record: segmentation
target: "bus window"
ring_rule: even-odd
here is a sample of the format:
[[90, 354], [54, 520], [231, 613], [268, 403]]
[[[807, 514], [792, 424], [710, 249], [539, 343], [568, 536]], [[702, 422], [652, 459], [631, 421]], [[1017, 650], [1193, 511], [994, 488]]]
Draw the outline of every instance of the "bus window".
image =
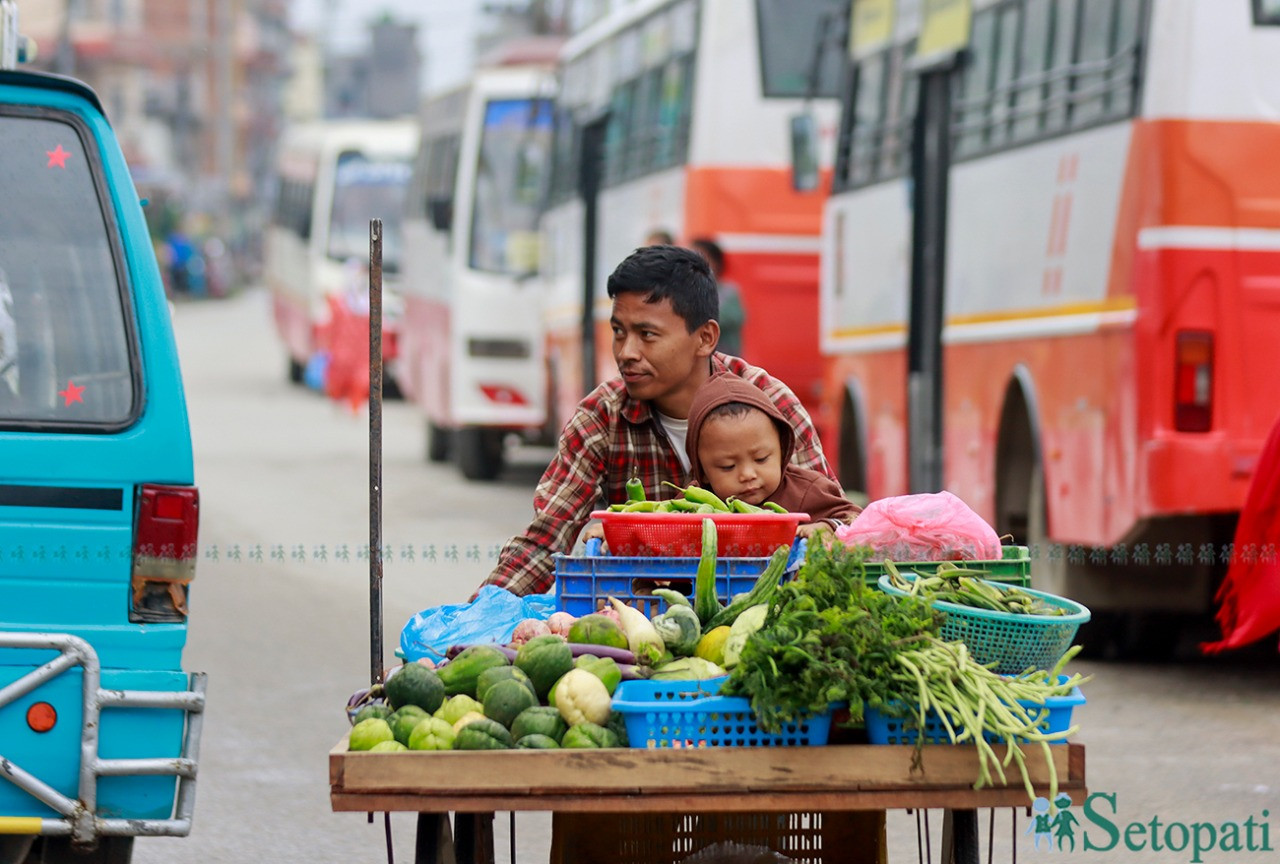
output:
[[1078, 6], [1077, 0], [1053, 0], [1051, 22], [1051, 44], [1048, 64], [1049, 76], [1048, 91], [1044, 116], [1044, 131], [1059, 131], [1066, 125], [1071, 86], [1071, 73]]
[[982, 151], [985, 146], [996, 45], [995, 18], [990, 9], [974, 15], [969, 60], [961, 78], [959, 103], [955, 112], [958, 130], [955, 140], [955, 153], [957, 157], [964, 157]]
[[551, 103], [546, 100], [509, 99], [489, 101], [485, 111], [472, 216], [469, 264], [473, 269], [517, 275], [536, 270], [537, 218], [547, 177], [553, 132]]
[[[848, 4], [834, 0], [818, 3], [797, 3], [793, 0], [756, 0], [757, 9], [762, 91], [766, 97], [792, 98], [810, 96], [831, 98], [838, 95], [842, 65], [842, 46], [834, 45], [826, 36], [842, 18], [842, 7]], [[822, 50], [815, 91], [809, 92], [814, 57], [812, 51], [796, 49], [803, 45]]]
[[1107, 102], [1107, 83], [1110, 76], [1105, 67], [1112, 55], [1112, 41], [1115, 0], [1082, 0], [1077, 66], [1084, 67], [1076, 75], [1074, 89], [1077, 96], [1072, 107], [1071, 122], [1073, 126], [1084, 125], [1105, 115]]
[[1001, 146], [1007, 141], [1011, 130], [1010, 113], [1013, 101], [1012, 94], [1014, 80], [1017, 70], [1020, 7], [1016, 4], [998, 9], [996, 58], [994, 64], [994, 86], [991, 104], [989, 145], [993, 147]]
[[1253, 14], [1255, 24], [1276, 26], [1280, 24], [1280, 0], [1253, 0]]
[[1036, 137], [1041, 131], [1041, 108], [1047, 89], [1043, 78], [1049, 55], [1049, 43], [1051, 16], [1051, 0], [1028, 0], [1023, 11], [1023, 29], [1018, 54], [1018, 79], [1014, 91], [1014, 122], [1013, 135], [1016, 140], [1025, 140]]
[[135, 345], [125, 309], [125, 293], [108, 219], [101, 208], [84, 205], [98, 200], [94, 171], [75, 126], [54, 120], [0, 114], [0, 154], [40, 153], [42, 170], [0, 170], [0, 307], [0, 425], [19, 428], [35, 422], [48, 429], [87, 425], [120, 428], [134, 420], [139, 408]]
[[411, 167], [407, 161], [374, 161], [355, 151], [339, 155], [336, 172], [327, 251], [328, 256], [335, 260], [344, 261], [350, 258], [367, 260], [369, 245], [369, 220], [379, 217], [383, 222], [383, 269], [394, 272], [398, 267], [400, 248], [400, 224]]

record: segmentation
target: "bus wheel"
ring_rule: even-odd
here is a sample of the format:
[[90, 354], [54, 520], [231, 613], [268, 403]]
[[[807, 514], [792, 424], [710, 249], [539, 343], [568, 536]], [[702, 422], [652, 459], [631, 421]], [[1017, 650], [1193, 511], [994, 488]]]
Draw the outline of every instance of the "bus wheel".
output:
[[24, 864], [130, 864], [135, 839], [129, 835], [124, 837], [103, 837], [94, 851], [85, 853], [73, 848], [68, 837], [43, 837], [34, 844]]
[[288, 359], [288, 369], [287, 374], [289, 383], [298, 384], [304, 383], [305, 369], [304, 365], [291, 356]]
[[436, 425], [428, 421], [426, 425], [426, 457], [429, 462], [438, 464], [446, 462], [449, 458], [450, 454], [452, 434], [450, 430]]
[[469, 480], [494, 480], [503, 468], [503, 446], [505, 434], [504, 430], [478, 427], [467, 427], [456, 431], [456, 447], [458, 463], [463, 476]]

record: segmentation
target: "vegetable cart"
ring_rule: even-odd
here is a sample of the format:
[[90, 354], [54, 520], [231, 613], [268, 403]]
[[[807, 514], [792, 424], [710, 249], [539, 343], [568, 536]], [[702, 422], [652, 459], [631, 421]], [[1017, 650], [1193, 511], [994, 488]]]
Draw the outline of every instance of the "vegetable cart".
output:
[[[336, 812], [417, 812], [416, 862], [494, 862], [492, 822], [495, 812], [540, 811], [558, 814], [551, 857], [556, 862], [627, 864], [631, 861], [675, 864], [718, 839], [766, 845], [795, 860], [885, 864], [884, 813], [889, 810], [947, 811], [938, 862], [976, 864], [981, 859], [978, 808], [1028, 808], [1028, 790], [1015, 774], [975, 790], [981, 767], [978, 747], [946, 744], [867, 744], [840, 729], [825, 746], [702, 746], [703, 741], [668, 742], [669, 746], [598, 749], [352, 752], [346, 735], [329, 753], [331, 808]], [[370, 316], [370, 549], [371, 684], [382, 682], [381, 535], [381, 223], [371, 223]], [[1064, 743], [1048, 747], [1050, 761], [1029, 760], [1026, 776], [1036, 795], [1049, 795], [1053, 785], [1078, 805], [1086, 798], [1084, 746]], [[922, 845], [921, 860], [934, 860]]]
[[[865, 841], [840, 850], [840, 861], [883, 862], [878, 814], [890, 809], [944, 809], [957, 812], [951, 837], [952, 860], [961, 864], [981, 861], [977, 808], [1027, 808], [1027, 795], [1020, 783], [977, 790], [971, 788], [978, 769], [974, 748], [961, 745], [927, 745], [923, 751], [923, 771], [912, 771], [913, 746], [832, 745], [817, 747], [643, 749], [531, 751], [371, 753], [347, 752], [345, 738], [330, 753], [331, 806], [335, 812], [418, 812], [416, 862], [443, 862], [452, 841], [457, 862], [494, 862], [491, 822], [494, 811], [544, 811], [587, 814], [627, 814], [618, 819], [633, 820], [650, 815], [753, 811], [783, 814], [857, 812], [874, 816], [862, 821]], [[1060, 791], [1080, 805], [1086, 795], [1084, 745], [1066, 744], [1053, 747]], [[1045, 766], [1028, 765], [1038, 794], [1048, 790]], [[445, 818], [455, 813], [456, 835], [451, 841]]]

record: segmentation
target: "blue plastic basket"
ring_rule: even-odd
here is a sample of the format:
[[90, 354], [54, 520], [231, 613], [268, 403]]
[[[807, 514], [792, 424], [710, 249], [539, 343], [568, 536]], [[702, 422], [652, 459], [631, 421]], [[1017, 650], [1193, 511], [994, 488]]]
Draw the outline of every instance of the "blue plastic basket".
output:
[[[915, 744], [920, 733], [915, 724], [913, 717], [901, 718], [888, 715], [867, 705], [864, 711], [865, 726], [870, 744]], [[1048, 698], [1043, 705], [1033, 701], [1019, 700], [1019, 704], [1026, 708], [1031, 716], [1042, 724], [1042, 730], [1047, 733], [1063, 732], [1070, 728], [1073, 709], [1086, 701], [1078, 685], [1068, 695]], [[924, 741], [928, 744], [948, 744], [953, 743], [937, 713], [931, 710], [925, 716]], [[1003, 743], [1003, 739], [988, 732], [983, 735], [987, 741], [994, 744]], [[1059, 682], [1067, 680], [1067, 676], [1059, 676]], [[1054, 743], [1065, 743], [1066, 738], [1062, 740]], [[957, 734], [962, 730], [956, 729]]]
[[717, 695], [726, 676], [698, 681], [627, 681], [618, 686], [613, 697], [612, 710], [623, 715], [630, 747], [647, 749], [734, 746], [756, 747], [767, 746], [819, 746], [827, 744], [832, 720], [831, 711], [785, 725], [776, 733], [769, 733], [759, 728], [747, 698]]
[[[984, 665], [994, 664], [994, 672], [1007, 675], [1021, 674], [1029, 669], [1050, 670], [1071, 646], [1079, 626], [1090, 619], [1091, 613], [1086, 607], [1067, 598], [1023, 587], [1024, 592], [1065, 611], [1063, 615], [1038, 615], [997, 612], [934, 599], [930, 605], [945, 615], [939, 633], [945, 641], [962, 641], [976, 661]], [[881, 591], [897, 596], [908, 596], [907, 592], [891, 584], [887, 574], [878, 581]], [[998, 588], [1008, 587], [989, 580], [981, 580]], [[914, 574], [902, 574], [909, 580], [914, 578]]]
[[[654, 588], [667, 587], [692, 598], [699, 558], [665, 557], [630, 557], [599, 554], [599, 540], [588, 541], [585, 556], [554, 555], [556, 608], [579, 617], [600, 610], [611, 596], [628, 603], [650, 617], [666, 610], [667, 603], [651, 593]], [[726, 604], [734, 595], [751, 590], [770, 558], [744, 558], [722, 557], [717, 560], [716, 582], [717, 596]], [[803, 560], [805, 545], [803, 541], [793, 544], [787, 567], [788, 574], [798, 567]]]

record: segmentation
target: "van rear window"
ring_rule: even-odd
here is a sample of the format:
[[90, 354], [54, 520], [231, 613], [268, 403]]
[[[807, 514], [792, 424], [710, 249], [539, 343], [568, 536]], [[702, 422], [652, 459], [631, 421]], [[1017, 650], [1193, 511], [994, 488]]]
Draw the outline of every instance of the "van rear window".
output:
[[0, 425], [65, 427], [86, 425], [118, 427], [133, 418], [137, 399], [130, 332], [124, 312], [125, 293], [118, 277], [116, 252], [95, 181], [95, 170], [75, 125], [47, 116], [0, 113], [0, 246]]

